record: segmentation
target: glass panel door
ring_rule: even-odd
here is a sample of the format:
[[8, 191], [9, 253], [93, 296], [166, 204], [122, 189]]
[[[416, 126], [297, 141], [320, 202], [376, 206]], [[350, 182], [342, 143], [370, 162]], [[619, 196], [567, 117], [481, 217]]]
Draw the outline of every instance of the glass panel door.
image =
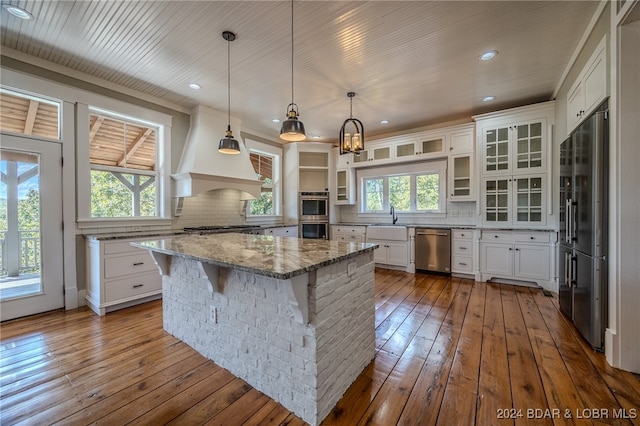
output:
[[25, 137], [2, 135], [2, 147], [0, 151], [0, 285], [1, 319], [6, 320], [64, 307], [62, 269], [62, 232], [61, 147], [58, 143], [33, 140]]

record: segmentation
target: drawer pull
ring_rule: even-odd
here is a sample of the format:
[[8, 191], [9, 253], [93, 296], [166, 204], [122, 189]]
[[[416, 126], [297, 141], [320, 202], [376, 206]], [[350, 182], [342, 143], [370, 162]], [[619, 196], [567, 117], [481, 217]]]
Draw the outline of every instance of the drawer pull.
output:
[[531, 236], [530, 238], [531, 240], [535, 240], [535, 237]]
[[467, 266], [467, 264], [463, 262], [459, 262], [459, 265], [463, 266]]
[[498, 235], [494, 235], [494, 238], [499, 238], [499, 236]]
[[143, 287], [143, 284], [137, 284], [133, 285], [133, 288], [139, 288]]
[[459, 235], [461, 235], [461, 237], [465, 237], [465, 234], [463, 233]]
[[132, 266], [139, 266], [144, 264], [144, 262], [137, 262], [132, 264], [134, 265]]
[[462, 246], [458, 248], [461, 250], [466, 250], [467, 248], [468, 247], [464, 247]]

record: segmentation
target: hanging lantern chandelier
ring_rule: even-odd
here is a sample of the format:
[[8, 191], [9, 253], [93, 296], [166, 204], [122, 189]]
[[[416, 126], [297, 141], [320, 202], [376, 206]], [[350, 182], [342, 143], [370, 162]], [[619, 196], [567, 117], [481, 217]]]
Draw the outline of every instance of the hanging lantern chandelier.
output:
[[[361, 121], [353, 117], [352, 110], [352, 103], [355, 96], [355, 92], [348, 92], [347, 95], [350, 100], [350, 117], [344, 121], [339, 133], [340, 154], [355, 153], [357, 156], [364, 148], [364, 127]], [[353, 133], [349, 132], [347, 127], [350, 125], [353, 129]]]

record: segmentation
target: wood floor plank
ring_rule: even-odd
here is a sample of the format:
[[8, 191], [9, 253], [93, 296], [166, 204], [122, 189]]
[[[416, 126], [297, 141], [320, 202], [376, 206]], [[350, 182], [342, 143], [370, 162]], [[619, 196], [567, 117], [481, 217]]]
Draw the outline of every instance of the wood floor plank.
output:
[[[515, 424], [640, 424], [640, 376], [609, 367], [603, 354], [593, 351], [559, 309], [557, 297], [545, 297], [540, 290], [517, 286], [477, 283], [469, 280], [426, 274], [376, 269], [375, 295], [377, 334], [376, 356], [338, 402], [322, 425], [361, 425], [500, 425], [514, 422], [496, 419], [495, 407], [511, 404], [512, 408], [569, 409], [575, 418], [515, 418]], [[305, 425], [300, 418], [162, 330], [162, 301], [154, 301], [98, 317], [85, 307], [71, 311], [58, 311], [0, 323], [0, 422], [3, 426], [47, 424], [68, 425], [104, 424], [109, 425], [220, 424], [231, 425]], [[636, 419], [576, 419], [575, 410], [601, 408], [636, 413]]]
[[471, 425], [475, 423], [482, 341], [482, 333], [485, 305], [486, 285], [482, 283], [475, 283], [472, 290], [466, 315], [464, 321], [442, 402], [436, 424], [445, 426], [456, 424], [462, 425], [464, 424]]
[[517, 297], [521, 307], [527, 330], [543, 385], [548, 404], [549, 410], [557, 410], [558, 415], [553, 417], [554, 424], [574, 424], [574, 419], [564, 415], [568, 409], [570, 413], [585, 408], [574, 385], [553, 339], [547, 328], [543, 318], [537, 307], [533, 298], [527, 288], [517, 288]]
[[[490, 424], [497, 421], [500, 411], [512, 408], [511, 384], [509, 378], [509, 374], [504, 319], [500, 288], [500, 284], [488, 283], [486, 289], [486, 302], [483, 326], [482, 349], [478, 390], [478, 409], [475, 420], [479, 424]], [[501, 424], [514, 424], [513, 419], [501, 419]]]
[[540, 375], [538, 373], [533, 349], [530, 343], [518, 300], [514, 288], [504, 284], [501, 288], [501, 297], [505, 321], [505, 328], [509, 371], [512, 393], [515, 425], [553, 425], [552, 419], [547, 418], [537, 418], [535, 410], [548, 406]]
[[473, 284], [468, 281], [460, 282], [456, 279], [457, 284], [455, 295], [433, 345], [397, 423], [402, 425], [435, 424], [440, 408], [450, 370], [456, 350]]

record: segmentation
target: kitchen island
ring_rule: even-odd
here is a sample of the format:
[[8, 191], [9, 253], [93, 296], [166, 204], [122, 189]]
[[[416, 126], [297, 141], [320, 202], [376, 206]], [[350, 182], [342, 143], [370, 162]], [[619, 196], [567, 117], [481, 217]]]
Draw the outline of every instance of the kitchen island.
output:
[[228, 233], [211, 235], [183, 235], [153, 239], [132, 243], [136, 247], [149, 249], [162, 275], [163, 325], [165, 330], [284, 406], [312, 425], [317, 425], [326, 417], [347, 389], [374, 357], [375, 343], [374, 318], [374, 279], [373, 244]]

